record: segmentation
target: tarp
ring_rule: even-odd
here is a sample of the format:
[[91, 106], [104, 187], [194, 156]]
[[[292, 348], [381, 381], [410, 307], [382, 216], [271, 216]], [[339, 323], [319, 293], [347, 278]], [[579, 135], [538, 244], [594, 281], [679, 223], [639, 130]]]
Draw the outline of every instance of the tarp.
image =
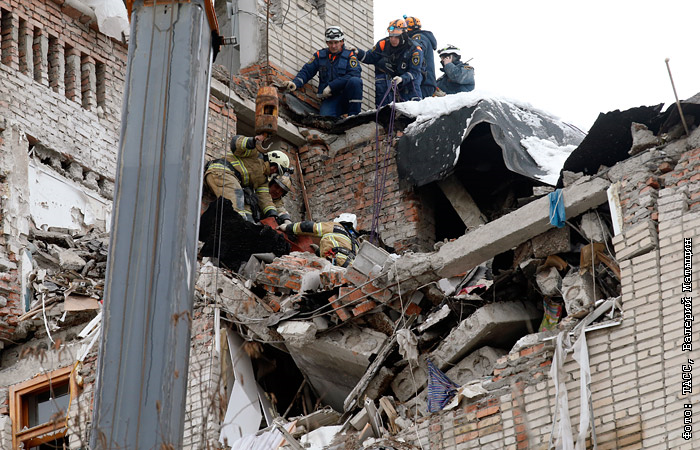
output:
[[[552, 184], [556, 183], [559, 171], [566, 158], [584, 138], [583, 132], [541, 111], [500, 98], [482, 96], [469, 105], [450, 111], [442, 113], [418, 126], [407, 128], [405, 134], [399, 141], [397, 149], [398, 176], [416, 186], [420, 186], [443, 179], [452, 173], [458, 162], [462, 151], [467, 149], [470, 159], [480, 150], [461, 147], [476, 126], [482, 123], [489, 124], [492, 137], [501, 149], [504, 162], [509, 170], [532, 179]], [[557, 167], [548, 166], [548, 161], [537, 158], [540, 154], [554, 155], [561, 153], [561, 164]], [[420, 104], [434, 99], [424, 99]], [[425, 107], [434, 106], [426, 103]]]

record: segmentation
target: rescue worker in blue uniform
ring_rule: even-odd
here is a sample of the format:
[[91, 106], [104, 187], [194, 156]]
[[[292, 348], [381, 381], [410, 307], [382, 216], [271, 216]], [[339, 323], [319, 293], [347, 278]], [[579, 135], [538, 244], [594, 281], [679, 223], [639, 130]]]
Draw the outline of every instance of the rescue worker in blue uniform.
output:
[[375, 65], [375, 104], [377, 108], [389, 104], [395, 99], [387, 93], [393, 84], [397, 85], [399, 97], [398, 101], [419, 100], [423, 98], [421, 90], [423, 63], [424, 56], [422, 47], [415, 41], [408, 36], [406, 23], [402, 18], [391, 22], [388, 28], [388, 37], [381, 40], [369, 51], [358, 50], [358, 59], [365, 63]]
[[355, 51], [344, 48], [344, 34], [339, 26], [331, 26], [326, 29], [325, 34], [327, 49], [318, 50], [313, 56], [301, 69], [293, 80], [286, 82], [285, 86], [288, 91], [293, 91], [310, 81], [318, 73], [319, 75], [318, 96], [321, 100], [320, 115], [336, 117], [359, 114], [361, 108], [363, 89], [361, 70]]
[[320, 239], [318, 252], [320, 257], [324, 257], [335, 265], [343, 267], [348, 267], [354, 260], [356, 255], [359, 250], [358, 236], [355, 230], [357, 226], [357, 219], [355, 214], [347, 213], [342, 213], [332, 222], [320, 222], [306, 221], [295, 223], [282, 224], [277, 228], [289, 234], [298, 235], [309, 235]]
[[226, 153], [225, 157], [208, 162], [205, 168], [204, 182], [216, 196], [225, 198], [231, 201], [235, 211], [248, 221], [254, 222], [251, 205], [252, 201], [246, 200], [244, 189], [249, 188], [254, 191], [255, 199], [264, 217], [275, 217], [279, 224], [278, 212], [270, 193], [268, 179], [270, 175], [287, 173], [290, 169], [289, 159], [286, 154], [278, 150], [268, 151], [261, 145], [266, 136], [258, 135], [253, 138], [237, 135], [231, 139], [230, 149]]
[[445, 73], [437, 80], [437, 87], [447, 94], [452, 94], [471, 91], [475, 88], [474, 73], [474, 68], [467, 63], [461, 62], [461, 53], [460, 49], [451, 45], [446, 46], [438, 51], [442, 66], [441, 71]]
[[404, 19], [407, 25], [407, 32], [409, 37], [417, 42], [423, 50], [424, 62], [423, 79], [421, 85], [421, 91], [424, 98], [433, 96], [437, 86], [436, 82], [434, 52], [437, 47], [436, 38], [432, 32], [422, 29], [420, 20], [416, 17], [408, 17], [404, 15]]

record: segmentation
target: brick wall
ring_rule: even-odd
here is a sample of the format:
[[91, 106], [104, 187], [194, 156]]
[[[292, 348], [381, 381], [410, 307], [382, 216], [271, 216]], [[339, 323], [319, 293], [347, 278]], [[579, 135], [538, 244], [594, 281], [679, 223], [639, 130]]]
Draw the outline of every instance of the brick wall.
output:
[[82, 16], [70, 7], [50, 0], [29, 0], [15, 1], [1, 0], [2, 16], [0, 23], [2, 38], [2, 55], [0, 67], [0, 106], [3, 118], [19, 124], [31, 138], [105, 176], [113, 177], [116, 166], [116, 155], [120, 129], [120, 119], [127, 48], [74, 18]]
[[[375, 180], [378, 174], [375, 153], [375, 135], [367, 136], [366, 140], [335, 152], [331, 151], [323, 142], [311, 135], [308, 145], [301, 148], [299, 152], [313, 218], [318, 221], [331, 220], [341, 212], [354, 212], [358, 219], [358, 229], [370, 230], [372, 225], [375, 193]], [[378, 230], [385, 243], [395, 247], [397, 251], [412, 250], [428, 251], [432, 250], [435, 237], [433, 211], [431, 203], [423, 200], [422, 194], [399, 184], [395, 159], [395, 148], [391, 147], [388, 159], [387, 172]], [[380, 161], [384, 158], [385, 147], [383, 142], [386, 137], [383, 133], [380, 137]]]
[[[637, 193], [657, 192], [649, 202], [628, 203], [624, 231], [614, 239], [617, 260], [621, 268], [623, 320], [620, 325], [588, 332], [587, 337], [591, 374], [592, 413], [599, 449], [696, 449], [700, 391], [683, 392], [683, 374], [691, 373], [696, 380], [698, 368], [688, 362], [700, 358], [700, 343], [694, 318], [687, 322], [692, 325], [692, 349], [684, 348], [684, 318], [700, 315], [700, 300], [692, 298], [692, 306], [684, 310], [683, 298], [697, 296], [700, 261], [693, 257], [691, 292], [683, 292], [684, 270], [684, 244], [696, 255], [700, 250], [700, 148], [683, 153], [677, 162], [655, 174], [642, 164], [637, 166], [637, 173], [626, 172], [624, 176], [629, 182], [621, 195], [631, 201]], [[520, 349], [498, 360], [493, 375], [482, 380], [488, 394], [474, 401], [464, 401], [459, 409], [432, 414], [417, 421], [417, 430], [403, 431], [402, 436], [413, 443], [421, 442], [426, 449], [547, 449], [549, 443], [555, 404], [555, 388], [549, 374], [554, 347], [551, 341]], [[569, 353], [563, 366], [574, 438], [577, 432], [581, 407], [579, 366]], [[687, 440], [682, 437], [685, 416], [693, 412], [693, 439]], [[586, 448], [592, 448], [589, 431]]]
[[226, 406], [221, 404], [221, 399], [223, 383], [221, 377], [221, 360], [214, 350], [214, 315], [212, 307], [199, 303], [194, 308], [192, 324], [192, 334], [189, 365], [189, 372], [183, 441], [183, 447], [190, 450], [220, 448], [217, 444], [220, 430], [220, 426]]

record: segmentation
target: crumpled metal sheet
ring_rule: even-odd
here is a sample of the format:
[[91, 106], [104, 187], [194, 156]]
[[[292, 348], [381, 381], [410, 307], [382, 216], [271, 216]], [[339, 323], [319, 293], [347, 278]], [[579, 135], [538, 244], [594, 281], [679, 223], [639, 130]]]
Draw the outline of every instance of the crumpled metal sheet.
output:
[[527, 109], [509, 102], [493, 99], [483, 99], [474, 106], [468, 106], [439, 117], [415, 133], [407, 132], [399, 141], [397, 149], [397, 161], [399, 177], [416, 186], [420, 186], [443, 179], [452, 173], [460, 158], [473, 158], [475, 164], [479, 155], [479, 148], [470, 149], [468, 145], [468, 136], [478, 124], [485, 123], [490, 124], [490, 131], [494, 141], [501, 149], [504, 162], [509, 170], [538, 181], [548, 173], [539, 167], [521, 143], [523, 139], [533, 137], [552, 142], [558, 146], [577, 145], [584, 139], [584, 133], [574, 127], [559, 121], [534, 109]]

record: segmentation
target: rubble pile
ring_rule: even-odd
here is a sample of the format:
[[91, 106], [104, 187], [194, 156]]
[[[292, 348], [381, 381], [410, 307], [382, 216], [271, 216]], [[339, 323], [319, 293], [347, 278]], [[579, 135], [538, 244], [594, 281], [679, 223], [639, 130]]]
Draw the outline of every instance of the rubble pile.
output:
[[17, 319], [19, 324], [15, 338], [26, 339], [28, 334], [33, 333], [38, 334], [49, 333], [60, 328], [90, 320], [100, 308], [103, 297], [109, 240], [108, 234], [104, 233], [90, 232], [86, 234], [77, 234], [68, 230], [54, 230], [46, 231], [35, 229], [30, 231], [30, 239], [25, 256], [31, 263], [32, 270], [25, 274], [23, 282], [28, 288], [25, 293], [26, 312]]
[[[279, 257], [272, 255], [254, 255], [235, 273], [204, 261], [196, 290], [201, 301], [218, 304], [248, 342], [262, 342], [262, 354], [280, 350], [289, 355], [305, 380], [302, 386], [286, 386], [291, 390], [299, 389], [291, 404], [277, 404], [278, 411], [291, 411], [292, 419], [283, 419], [285, 426], [292, 425], [291, 439], [303, 439], [314, 430], [296, 425], [310, 413], [305, 405], [315, 404], [317, 408], [329, 407], [343, 415], [323, 426], [335, 438], [316, 448], [355, 448], [411, 430], [418, 418], [444, 408], [457, 390], [465, 398], [475, 399], [504, 387], [504, 375], [523, 372], [508, 354], [518, 355], [523, 345], [534, 345], [564, 330], [619, 323], [620, 272], [611, 249], [610, 215], [606, 204], [569, 219], [559, 228], [553, 228], [454, 277], [440, 278], [431, 267], [430, 255], [411, 254], [411, 271], [400, 270], [401, 260], [410, 255], [394, 255], [364, 240], [352, 265], [342, 269], [310, 253], [296, 252]], [[439, 405], [433, 393], [441, 381], [453, 387]], [[408, 444], [385, 443], [383, 448], [412, 448]], [[280, 428], [269, 422], [269, 433]], [[546, 352], [531, 357], [548, 358]]]

